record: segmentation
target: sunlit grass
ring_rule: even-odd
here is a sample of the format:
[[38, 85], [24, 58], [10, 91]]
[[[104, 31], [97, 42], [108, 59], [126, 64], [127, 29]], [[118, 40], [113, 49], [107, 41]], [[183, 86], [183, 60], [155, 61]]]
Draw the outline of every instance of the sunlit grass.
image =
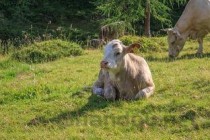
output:
[[[99, 97], [91, 96], [91, 86], [97, 77], [99, 69], [99, 63], [102, 57], [102, 50], [86, 50], [82, 56], [64, 58], [51, 62], [40, 64], [27, 64], [13, 61], [6, 57], [0, 56], [0, 135], [0, 139], [149, 139], [208, 139], [210, 136], [210, 48], [210, 38], [206, 37], [204, 44], [204, 53], [203, 57], [194, 57], [198, 43], [193, 41], [188, 42], [177, 60], [173, 61], [169, 61], [167, 51], [148, 53], [142, 53], [138, 54], [145, 57], [151, 69], [156, 87], [154, 95], [147, 100], [131, 101], [123, 101], [109, 102]], [[165, 38], [159, 38], [165, 41]]]

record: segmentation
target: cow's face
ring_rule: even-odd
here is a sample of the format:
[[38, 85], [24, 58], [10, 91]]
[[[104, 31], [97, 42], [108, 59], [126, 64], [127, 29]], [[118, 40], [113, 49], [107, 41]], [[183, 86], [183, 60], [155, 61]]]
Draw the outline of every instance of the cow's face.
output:
[[181, 36], [179, 32], [174, 30], [175, 29], [170, 29], [166, 32], [168, 33], [168, 37], [169, 51], [169, 57], [173, 57], [171, 58], [177, 57], [181, 50], [182, 50], [185, 43], [185, 41]]
[[115, 71], [115, 72], [119, 71], [122, 65], [124, 57], [127, 53], [129, 53], [133, 51], [133, 48], [137, 47], [141, 47], [140, 46], [139, 44], [133, 44], [128, 47], [124, 46], [120, 40], [113, 40], [111, 41], [105, 46], [104, 53], [104, 57], [102, 61], [101, 62], [101, 68], [103, 68], [111, 71]]

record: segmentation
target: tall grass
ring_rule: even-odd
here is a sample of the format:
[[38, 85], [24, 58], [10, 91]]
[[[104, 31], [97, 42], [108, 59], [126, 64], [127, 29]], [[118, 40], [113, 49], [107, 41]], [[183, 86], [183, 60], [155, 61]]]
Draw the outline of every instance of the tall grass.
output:
[[44, 41], [39, 43], [35, 43], [15, 52], [12, 54], [12, 58], [16, 60], [25, 62], [30, 63], [37, 63], [53, 61], [57, 59], [62, 57], [73, 56], [77, 56], [82, 54], [82, 49], [79, 44], [76, 44], [76, 43], [59, 40], [52, 40], [48, 41]]

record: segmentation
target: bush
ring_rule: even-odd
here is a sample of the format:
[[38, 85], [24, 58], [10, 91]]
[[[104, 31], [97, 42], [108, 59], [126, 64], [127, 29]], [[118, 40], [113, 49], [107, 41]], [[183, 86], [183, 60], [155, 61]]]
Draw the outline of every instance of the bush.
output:
[[22, 49], [15, 52], [11, 55], [12, 59], [29, 63], [38, 63], [52, 61], [62, 57], [75, 56], [81, 55], [82, 53], [82, 48], [77, 44], [76, 43], [59, 40], [51, 40], [49, 41], [44, 41], [39, 43], [35, 43]]
[[145, 52], [160, 52], [166, 50], [165, 45], [166, 47], [166, 42], [164, 38], [159, 38], [161, 37], [156, 38], [156, 37], [149, 38], [145, 37], [131, 36], [124, 36], [119, 39], [126, 45], [129, 45], [133, 43], [139, 43], [143, 46], [140, 49], [140, 51]]

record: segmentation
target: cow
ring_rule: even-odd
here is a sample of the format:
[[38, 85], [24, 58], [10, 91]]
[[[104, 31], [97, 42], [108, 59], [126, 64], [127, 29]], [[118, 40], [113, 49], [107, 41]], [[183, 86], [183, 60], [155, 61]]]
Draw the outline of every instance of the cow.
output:
[[140, 48], [140, 44], [134, 43], [127, 47], [119, 40], [112, 40], [105, 46], [104, 53], [104, 57], [101, 62], [100, 64], [101, 68], [97, 81], [94, 83], [93, 88], [93, 94], [100, 95], [104, 97], [105, 99], [110, 100], [122, 99], [129, 100], [141, 99], [150, 97], [153, 94], [155, 87], [152, 77], [151, 72], [147, 63], [144, 58], [136, 55], [133, 52], [135, 48]]
[[203, 39], [210, 31], [210, 0], [189, 0], [181, 16], [175, 25], [174, 28], [168, 29], [166, 30], [168, 34], [169, 53], [169, 57], [177, 57], [180, 52], [183, 48], [188, 37], [192, 39], [197, 39], [199, 46], [197, 52], [198, 55], [202, 55], [203, 51]]

